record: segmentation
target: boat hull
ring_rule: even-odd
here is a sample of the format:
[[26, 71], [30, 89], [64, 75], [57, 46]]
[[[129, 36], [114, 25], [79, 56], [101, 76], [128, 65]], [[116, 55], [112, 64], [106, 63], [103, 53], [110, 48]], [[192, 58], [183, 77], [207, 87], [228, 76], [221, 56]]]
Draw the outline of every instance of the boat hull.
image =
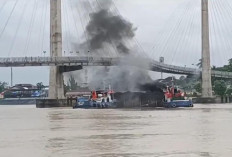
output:
[[169, 108], [185, 107], [193, 107], [194, 106], [192, 101], [190, 100], [174, 100], [170, 102], [165, 102], [164, 105], [164, 107]]
[[116, 103], [106, 102], [102, 103], [104, 102], [101, 103], [92, 101], [87, 101], [83, 103], [79, 103], [75, 104], [76, 105], [72, 107], [75, 109], [81, 108], [86, 109], [93, 109], [108, 108], [114, 108], [118, 107], [116, 105]]

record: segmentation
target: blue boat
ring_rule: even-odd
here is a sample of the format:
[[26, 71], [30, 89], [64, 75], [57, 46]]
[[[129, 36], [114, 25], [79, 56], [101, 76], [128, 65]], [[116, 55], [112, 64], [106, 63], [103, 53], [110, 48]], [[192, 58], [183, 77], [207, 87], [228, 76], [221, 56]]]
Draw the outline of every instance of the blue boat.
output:
[[91, 96], [86, 96], [78, 97], [77, 99], [77, 103], [73, 106], [74, 110], [76, 108], [82, 108], [86, 109], [93, 108], [116, 108], [116, 101], [117, 100], [113, 99], [112, 92], [106, 91], [93, 91]]
[[169, 102], [165, 102], [164, 105], [164, 107], [169, 108], [185, 107], [193, 107], [194, 106], [192, 101], [190, 100], [173, 100]]
[[77, 103], [72, 107], [75, 108], [91, 108], [92, 106], [92, 105], [88, 97], [79, 97], [81, 98], [77, 98]]
[[79, 97], [81, 98], [77, 98], [77, 102], [73, 107], [74, 109], [77, 108], [89, 109], [92, 108], [116, 108], [116, 102], [105, 102], [104, 99], [98, 100], [97, 101], [88, 99], [84, 97]]
[[165, 96], [164, 103], [164, 107], [169, 108], [186, 107], [193, 107], [193, 103], [192, 100], [187, 99], [186, 94], [176, 87], [175, 88], [173, 83], [171, 88], [167, 87], [167, 88], [164, 94]]

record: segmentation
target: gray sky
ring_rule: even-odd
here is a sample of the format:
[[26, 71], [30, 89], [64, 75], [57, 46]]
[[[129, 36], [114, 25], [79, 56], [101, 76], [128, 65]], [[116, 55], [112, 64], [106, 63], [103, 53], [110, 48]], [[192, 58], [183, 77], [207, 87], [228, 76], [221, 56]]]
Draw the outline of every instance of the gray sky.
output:
[[[147, 54], [157, 60], [161, 56], [165, 56], [165, 62], [177, 65], [195, 67], [191, 64], [196, 64], [200, 58], [201, 48], [201, 23], [200, 0], [114, 0], [118, 10], [123, 17], [131, 22], [137, 29], [136, 34], [136, 38]], [[19, 0], [11, 16], [11, 12], [15, 4], [16, 0], [0, 0], [0, 57], [35, 56], [43, 56], [43, 50], [47, 51], [46, 57], [49, 54], [49, 0]], [[227, 63], [227, 60], [232, 57], [231, 39], [232, 31], [230, 31], [231, 25], [231, 9], [232, 3], [228, 0], [210, 0], [211, 45], [212, 65], [220, 66]], [[71, 55], [69, 51], [77, 51], [75, 45], [85, 40], [83, 33], [83, 26], [87, 23], [89, 11], [86, 11], [86, 4], [79, 0], [63, 0], [62, 10], [63, 12], [63, 50], [66, 56]], [[43, 82], [48, 85], [49, 67], [35, 67], [33, 68], [28, 67], [24, 68], [13, 68], [14, 73], [14, 83], [32, 83]], [[0, 81], [10, 82], [10, 68], [0, 68]], [[79, 17], [78, 11], [81, 13]], [[155, 77], [159, 75], [152, 75]], [[93, 0], [89, 2], [94, 2]]]

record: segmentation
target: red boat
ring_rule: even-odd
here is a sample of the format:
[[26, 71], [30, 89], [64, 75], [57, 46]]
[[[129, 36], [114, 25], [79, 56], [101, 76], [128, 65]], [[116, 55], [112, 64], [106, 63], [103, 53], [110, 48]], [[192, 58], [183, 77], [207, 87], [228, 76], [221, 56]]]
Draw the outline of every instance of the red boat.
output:
[[167, 88], [164, 95], [165, 95], [165, 98], [164, 107], [170, 108], [183, 107], [193, 107], [193, 102], [191, 100], [187, 100], [186, 95], [185, 93], [178, 89], [173, 86], [174, 87], [169, 88], [168, 86]]

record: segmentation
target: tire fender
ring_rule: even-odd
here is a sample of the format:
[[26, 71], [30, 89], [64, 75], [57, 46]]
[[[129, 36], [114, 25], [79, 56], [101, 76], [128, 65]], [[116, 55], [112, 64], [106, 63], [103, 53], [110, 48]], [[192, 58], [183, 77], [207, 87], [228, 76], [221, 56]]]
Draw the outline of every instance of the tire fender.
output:
[[171, 106], [174, 108], [177, 106], [176, 103], [172, 103]]

